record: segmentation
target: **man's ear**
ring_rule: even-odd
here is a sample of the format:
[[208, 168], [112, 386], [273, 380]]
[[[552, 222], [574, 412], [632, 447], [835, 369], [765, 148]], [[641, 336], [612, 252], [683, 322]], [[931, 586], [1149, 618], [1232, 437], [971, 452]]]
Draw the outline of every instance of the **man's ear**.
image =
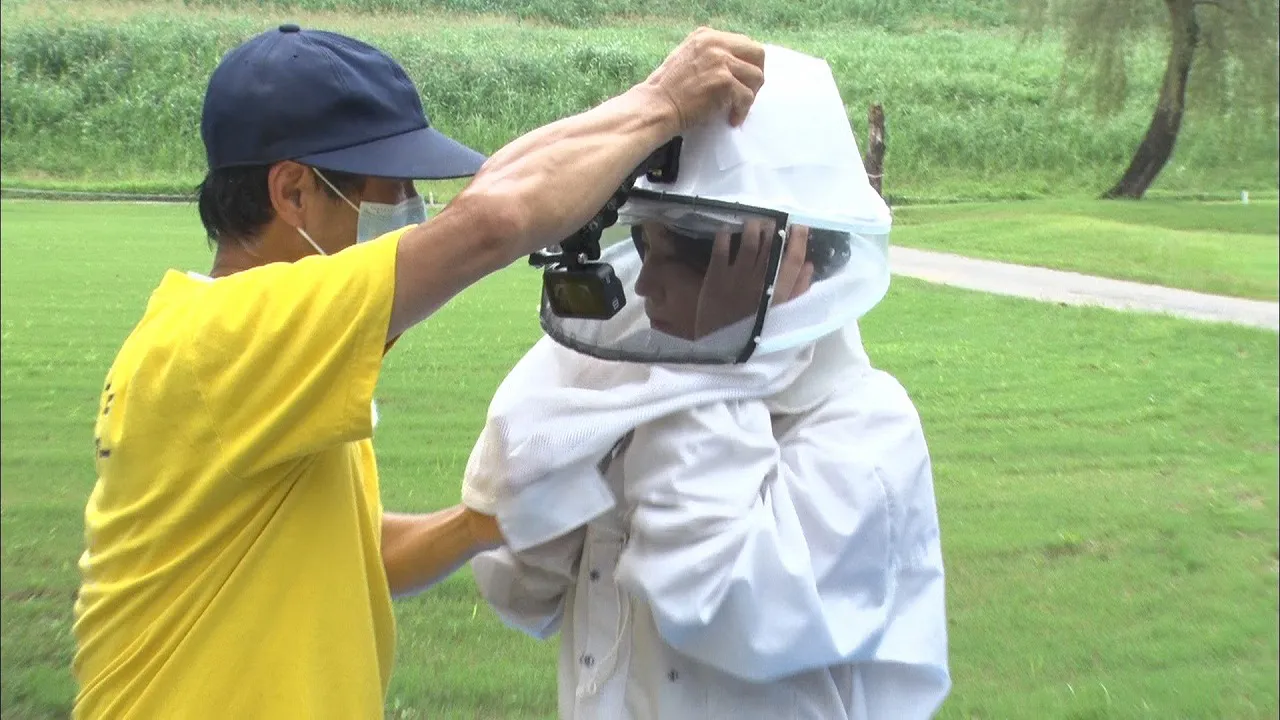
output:
[[270, 170], [268, 176], [268, 191], [271, 203], [278, 217], [292, 227], [302, 227], [304, 223], [306, 200], [314, 195], [316, 179], [313, 173], [305, 166], [292, 161], [282, 161], [274, 165]]

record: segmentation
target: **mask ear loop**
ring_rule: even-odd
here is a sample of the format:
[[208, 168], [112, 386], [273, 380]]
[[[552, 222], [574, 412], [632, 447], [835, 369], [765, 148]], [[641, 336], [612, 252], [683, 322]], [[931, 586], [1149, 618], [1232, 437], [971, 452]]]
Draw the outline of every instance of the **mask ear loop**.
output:
[[313, 172], [335, 193], [354, 210], [359, 213], [359, 207], [349, 199], [340, 191], [316, 168], [312, 168]]
[[[335, 193], [354, 210], [359, 214], [359, 208], [330, 182], [319, 169], [312, 167], [313, 172]], [[299, 227], [297, 230], [312, 247], [322, 256], [327, 256], [327, 254], [310, 236], [306, 231]]]
[[323, 256], [327, 256], [327, 253], [311, 238], [307, 232], [300, 227], [296, 228], [300, 234], [316, 251], [318, 253]]

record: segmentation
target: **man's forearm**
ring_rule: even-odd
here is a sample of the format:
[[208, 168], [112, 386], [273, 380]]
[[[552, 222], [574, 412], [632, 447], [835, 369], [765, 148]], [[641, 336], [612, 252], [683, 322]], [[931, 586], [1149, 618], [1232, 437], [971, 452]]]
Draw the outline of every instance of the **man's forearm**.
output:
[[500, 545], [501, 537], [493, 519], [459, 505], [429, 514], [408, 514], [384, 513], [382, 525], [382, 556], [392, 596], [411, 594], [423, 590], [454, 572], [478, 553]]
[[660, 89], [643, 84], [584, 113], [565, 118], [524, 135], [493, 154], [469, 184], [439, 215], [402, 236], [397, 254], [396, 291], [388, 337], [394, 337], [429, 316], [452, 297], [480, 279], [525, 255], [557, 242], [585, 225], [611, 197], [626, 176], [658, 147], [678, 133], [678, 114]]
[[596, 214], [630, 172], [653, 151], [678, 133], [679, 121], [674, 107], [661, 90], [649, 84], [642, 84], [584, 113], [565, 118], [533, 131], [512, 142], [492, 156], [460, 196], [463, 202], [492, 203], [491, 198], [502, 198], [513, 233], [507, 244], [510, 253], [507, 262], [556, 242], [580, 228]]

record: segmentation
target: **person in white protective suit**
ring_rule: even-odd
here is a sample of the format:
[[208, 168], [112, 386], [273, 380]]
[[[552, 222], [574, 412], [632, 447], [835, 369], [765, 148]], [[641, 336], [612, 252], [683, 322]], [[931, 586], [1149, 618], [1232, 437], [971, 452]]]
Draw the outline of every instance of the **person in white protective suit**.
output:
[[919, 415], [896, 379], [870, 365], [856, 323], [888, 289], [889, 209], [869, 185], [838, 90], [826, 62], [779, 47], [766, 47], [765, 83], [744, 125], [685, 135], [675, 182], [639, 181], [617, 215], [630, 238], [605, 247], [600, 259], [612, 266], [626, 291], [625, 307], [608, 320], [557, 316], [542, 299], [542, 337], [499, 386], [463, 481], [463, 503], [496, 517], [506, 543], [473, 559], [474, 576], [484, 598], [510, 626], [541, 639], [560, 631], [559, 716], [576, 719], [786, 718], [908, 720], [933, 716], [949, 692], [943, 565], [930, 459]]

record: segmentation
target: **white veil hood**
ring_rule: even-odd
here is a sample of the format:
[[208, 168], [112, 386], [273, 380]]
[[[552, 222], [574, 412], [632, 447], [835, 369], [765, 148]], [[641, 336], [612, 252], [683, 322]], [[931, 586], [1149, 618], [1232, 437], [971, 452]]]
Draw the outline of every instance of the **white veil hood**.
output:
[[[769, 310], [753, 355], [765, 355], [810, 344], [854, 323], [883, 299], [890, 285], [888, 241], [892, 223], [890, 208], [869, 182], [845, 106], [828, 62], [784, 47], [765, 45], [764, 82], [745, 121], [737, 128], [715, 121], [684, 134], [675, 183], [655, 183], [642, 176], [634, 189], [660, 194], [672, 203], [696, 204], [699, 198], [788, 213], [788, 223], [849, 233], [849, 256], [846, 265], [832, 276], [816, 283], [803, 295]], [[618, 212], [623, 219], [630, 209], [626, 204]]]
[[766, 45], [765, 80], [744, 123], [736, 128], [715, 121], [684, 133], [677, 179], [672, 184], [654, 183], [642, 176], [634, 188], [689, 198], [702, 198], [788, 212], [793, 223], [866, 235], [887, 235], [891, 228], [891, 211], [870, 184], [845, 107], [828, 62], [780, 46]]

